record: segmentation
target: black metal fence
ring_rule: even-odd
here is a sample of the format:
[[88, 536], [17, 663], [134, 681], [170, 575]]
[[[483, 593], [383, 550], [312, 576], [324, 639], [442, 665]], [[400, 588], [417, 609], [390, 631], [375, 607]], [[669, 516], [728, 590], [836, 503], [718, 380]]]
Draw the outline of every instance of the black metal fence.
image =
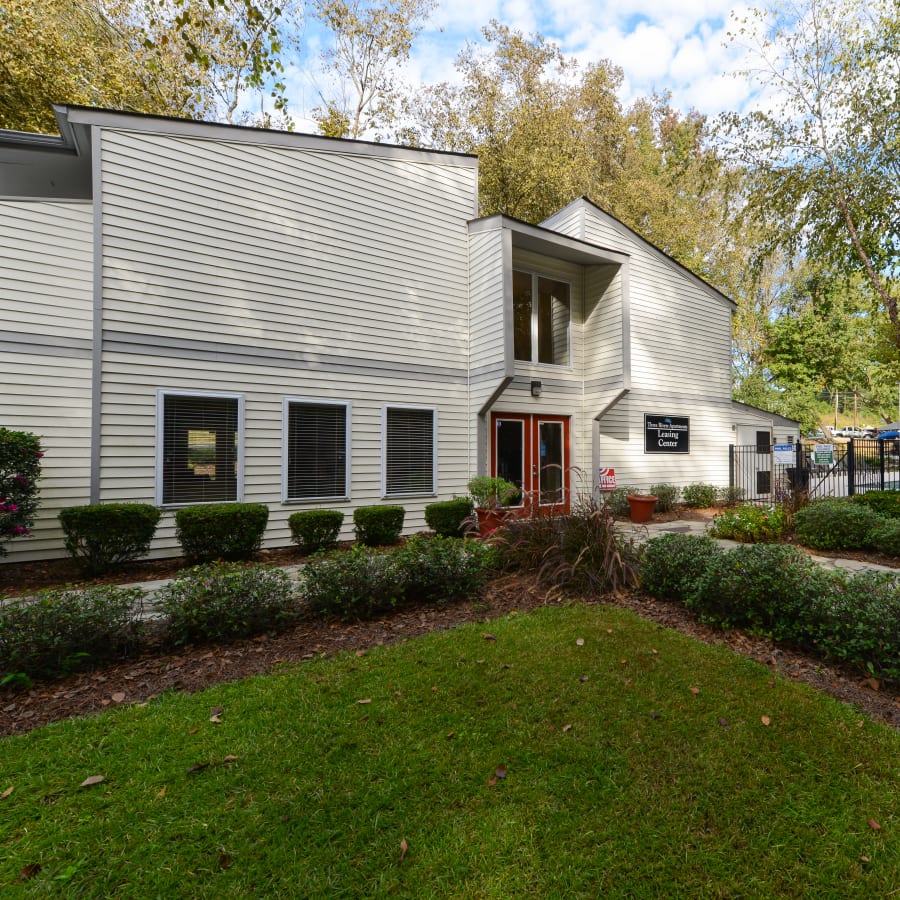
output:
[[794, 491], [805, 491], [813, 498], [849, 496], [871, 490], [900, 489], [900, 441], [881, 441], [873, 439], [852, 439], [846, 443], [826, 444], [804, 441], [787, 448], [765, 445], [731, 446], [729, 453], [730, 485], [740, 489], [745, 499], [778, 503]]

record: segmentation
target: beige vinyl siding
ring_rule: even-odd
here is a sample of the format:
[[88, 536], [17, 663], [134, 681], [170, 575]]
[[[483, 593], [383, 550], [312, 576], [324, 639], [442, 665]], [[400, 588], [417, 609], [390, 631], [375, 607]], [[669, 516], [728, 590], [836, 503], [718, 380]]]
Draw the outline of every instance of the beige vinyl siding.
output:
[[476, 409], [489, 397], [506, 370], [506, 346], [504, 297], [505, 293], [503, 259], [503, 231], [499, 229], [470, 234], [469, 290], [470, 294], [470, 347], [469, 364], [471, 372], [492, 376], [486, 380], [480, 380], [472, 386], [472, 402]]
[[57, 516], [60, 508], [89, 502], [90, 466], [92, 291], [92, 223], [90, 204], [76, 203], [4, 201], [0, 207], [0, 314], [3, 322], [0, 331], [8, 342], [2, 354], [4, 391], [0, 401], [0, 426], [38, 434], [44, 450], [40, 488], [40, 505], [31, 537], [7, 542], [8, 553], [0, 563], [63, 557], [65, 553]]
[[215, 339], [221, 343], [292, 351], [313, 350], [364, 358], [458, 366], [467, 354], [467, 227], [475, 190], [475, 169], [459, 166], [338, 153], [120, 132], [103, 132], [104, 320], [106, 330], [195, 339], [198, 322], [214, 324]]
[[[405, 379], [387, 378], [362, 384], [356, 375], [322, 374], [285, 368], [203, 361], [202, 367], [192, 360], [107, 352], [104, 357], [102, 490], [101, 501], [136, 500], [154, 503], [156, 468], [156, 406], [158, 389], [239, 394], [244, 396], [244, 501], [266, 503], [271, 510], [264, 546], [273, 547], [291, 543], [286, 519], [294, 511], [311, 508], [331, 508], [345, 511], [342, 539], [353, 537], [352, 509], [361, 505], [397, 502], [406, 508], [405, 533], [425, 529], [424, 508], [428, 503], [465, 493], [467, 474], [467, 411], [465, 379], [454, 382], [419, 382], [414, 395]], [[351, 466], [350, 501], [281, 502], [282, 428], [282, 399], [296, 396], [351, 402]], [[395, 500], [384, 500], [381, 491], [382, 441], [382, 406], [419, 403], [438, 410], [438, 496], [405, 497]], [[152, 549], [153, 557], [178, 553], [174, 533], [174, 510], [165, 510]]]
[[[706, 398], [684, 399], [670, 398], [651, 391], [633, 391], [608, 412], [595, 427], [598, 431], [599, 467], [615, 467], [617, 482], [620, 486], [631, 485], [647, 489], [654, 483], [669, 482], [681, 486], [700, 481], [725, 487], [729, 482], [728, 447], [733, 442], [731, 402], [710, 403]], [[644, 418], [645, 414], [665, 414], [690, 417], [690, 454], [644, 453]]]
[[667, 260], [622, 226], [616, 227], [585, 203], [584, 208], [585, 239], [602, 246], [614, 246], [630, 254], [631, 373], [634, 386], [647, 388], [656, 385], [669, 385], [683, 393], [701, 395], [713, 401], [723, 401], [731, 398], [731, 309], [725, 299], [717, 297], [674, 263]]
[[[561, 234], [580, 239], [584, 239], [584, 219], [580, 202], [576, 200], [541, 223], [542, 227], [548, 228]], [[616, 246], [612, 244], [608, 246]]]
[[624, 369], [623, 327], [623, 290], [621, 268], [614, 266], [588, 266], [585, 273], [584, 376], [586, 383], [601, 381], [613, 382], [622, 380]]

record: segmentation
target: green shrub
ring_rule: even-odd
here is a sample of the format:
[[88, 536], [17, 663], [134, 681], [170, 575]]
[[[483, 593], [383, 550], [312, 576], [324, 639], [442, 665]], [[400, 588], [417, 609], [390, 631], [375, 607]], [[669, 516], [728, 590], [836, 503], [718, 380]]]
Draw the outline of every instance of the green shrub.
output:
[[900, 557], [900, 520], [892, 519], [887, 519], [873, 529], [869, 536], [870, 545], [879, 552], [889, 556]]
[[640, 564], [640, 586], [645, 592], [661, 598], [685, 602], [694, 591], [699, 580], [704, 574], [712, 558], [722, 554], [721, 550], [712, 538], [705, 536], [674, 533], [650, 539], [644, 546]]
[[307, 553], [313, 553], [330, 547], [335, 543], [343, 523], [344, 513], [340, 511], [317, 509], [294, 512], [288, 519], [288, 523], [293, 540], [301, 550]]
[[83, 572], [88, 576], [100, 575], [117, 565], [139, 558], [147, 553], [161, 515], [160, 510], [150, 504], [128, 503], [109, 503], [70, 507], [61, 510], [58, 516], [65, 535], [65, 547], [70, 556], [77, 561]]
[[0, 557], [6, 554], [5, 542], [16, 537], [24, 537], [30, 534], [39, 501], [38, 482], [43, 454], [38, 437], [29, 433], [0, 428]]
[[52, 677], [125, 651], [137, 644], [140, 638], [140, 608], [144, 593], [138, 588], [127, 589], [106, 585], [90, 587], [84, 590], [52, 590], [41, 592], [34, 597], [0, 601], [0, 673], [22, 673], [38, 677]]
[[693, 483], [683, 488], [682, 493], [683, 499], [686, 505], [692, 508], [708, 508], [714, 506], [719, 494], [719, 489], [713, 485], [702, 483]]
[[900, 681], [900, 573], [864, 572], [851, 577], [845, 576], [834, 581], [832, 590], [819, 597], [816, 620], [809, 629], [809, 639], [805, 643], [829, 656], [856, 666], [878, 677], [893, 681]]
[[315, 611], [348, 619], [369, 618], [408, 603], [442, 603], [455, 598], [477, 596], [483, 589], [487, 573], [495, 564], [496, 550], [488, 544], [438, 536], [414, 536], [403, 547], [379, 551], [356, 544], [351, 551], [311, 561], [303, 570], [303, 597]]
[[268, 520], [269, 510], [265, 504], [245, 503], [216, 503], [186, 507], [178, 510], [175, 515], [177, 537], [188, 560], [195, 563], [208, 562], [219, 559], [234, 561], [248, 558], [259, 549]]
[[828, 550], [851, 550], [867, 548], [871, 545], [872, 535], [876, 528], [884, 522], [883, 518], [866, 506], [844, 499], [824, 499], [798, 510], [794, 515], [795, 538], [802, 544], [815, 549]]
[[355, 510], [353, 515], [357, 540], [365, 546], [385, 546], [395, 544], [398, 540], [402, 529], [405, 516], [405, 509], [401, 506], [391, 505], [359, 507]]
[[168, 620], [168, 635], [177, 645], [193, 641], [213, 641], [238, 636], [242, 637], [281, 629], [295, 621], [297, 604], [289, 576], [282, 569], [256, 565], [241, 565], [233, 563], [214, 563], [184, 571], [157, 592], [155, 601]]
[[616, 531], [613, 516], [609, 508], [586, 496], [578, 496], [574, 501], [569, 516], [545, 510], [530, 517], [515, 517], [506, 522], [493, 539], [497, 544], [503, 564], [508, 568], [535, 572], [541, 585], [567, 591], [588, 594], [599, 594], [631, 587], [636, 583], [639, 552], [634, 543]]
[[749, 503], [735, 508], [730, 508], [716, 515], [708, 527], [709, 534], [713, 537], [738, 541], [744, 543], [763, 543], [779, 541], [788, 526], [787, 513], [782, 505], [768, 507]]
[[378, 551], [357, 543], [347, 552], [312, 560], [302, 570], [302, 596], [312, 609], [323, 614], [339, 616], [346, 619], [365, 619], [390, 610], [404, 601], [405, 583], [400, 561], [390, 552]]
[[608, 492], [604, 492], [603, 504], [611, 515], [620, 517], [629, 515], [630, 509], [627, 499], [628, 495], [642, 493], [642, 489], [638, 487], [625, 485], [614, 489]]
[[471, 498], [466, 497], [428, 504], [425, 508], [425, 520], [429, 527], [439, 535], [449, 537], [462, 537], [464, 533], [465, 520], [472, 516], [474, 508]]
[[679, 498], [681, 490], [678, 486], [670, 483], [658, 483], [651, 486], [649, 490], [650, 494], [658, 498], [654, 511], [663, 513], [672, 510]]
[[744, 489], [735, 485], [732, 485], [719, 488], [719, 498], [723, 503], [727, 507], [733, 506], [739, 503], [743, 500], [745, 493]]
[[853, 502], [866, 506], [884, 517], [900, 519], [900, 490], [887, 490], [883, 491], [869, 491], [865, 493], [855, 495], [851, 498]]
[[687, 601], [688, 605], [696, 609], [704, 620], [726, 627], [744, 627], [780, 639], [801, 637], [817, 617], [815, 600], [832, 589], [833, 573], [828, 572], [797, 548], [778, 544], [754, 544], [741, 546], [711, 558], [707, 567]]

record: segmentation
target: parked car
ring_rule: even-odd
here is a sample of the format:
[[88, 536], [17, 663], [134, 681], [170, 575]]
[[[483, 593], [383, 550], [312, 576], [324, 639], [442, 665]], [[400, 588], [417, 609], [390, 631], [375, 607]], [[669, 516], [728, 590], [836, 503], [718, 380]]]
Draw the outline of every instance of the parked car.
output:
[[846, 426], [833, 432], [835, 436], [858, 439], [867, 436], [865, 431], [863, 428], [856, 426]]

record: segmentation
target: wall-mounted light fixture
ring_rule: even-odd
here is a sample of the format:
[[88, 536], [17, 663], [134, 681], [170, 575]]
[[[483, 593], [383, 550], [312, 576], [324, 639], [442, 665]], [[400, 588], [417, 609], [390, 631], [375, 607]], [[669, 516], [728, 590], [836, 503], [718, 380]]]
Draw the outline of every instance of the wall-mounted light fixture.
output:
[[539, 380], [531, 380], [530, 384], [531, 396], [536, 398], [541, 396], [542, 388], [542, 382]]

